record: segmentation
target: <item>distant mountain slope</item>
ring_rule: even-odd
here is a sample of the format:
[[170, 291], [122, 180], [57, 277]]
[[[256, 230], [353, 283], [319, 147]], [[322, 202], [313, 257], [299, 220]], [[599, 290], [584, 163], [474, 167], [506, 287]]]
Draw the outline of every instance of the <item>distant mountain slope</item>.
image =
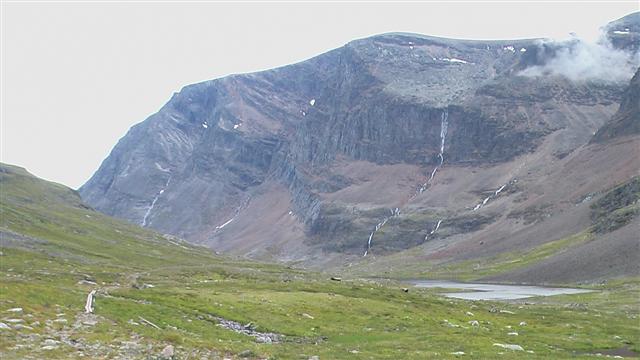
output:
[[2, 247], [6, 249], [16, 249], [20, 251], [34, 251], [40, 255], [58, 257], [80, 262], [93, 267], [105, 266], [110, 268], [120, 266], [144, 267], [185, 263], [188, 260], [211, 261], [215, 258], [204, 249], [186, 245], [176, 238], [164, 237], [159, 234], [104, 215], [90, 208], [82, 202], [77, 192], [62, 185], [38, 179], [22, 168], [0, 163], [0, 179], [1, 197], [0, 210]]
[[[300, 261], [313, 265], [343, 264], [404, 251], [428, 251], [430, 255], [454, 260], [536, 246], [588, 228], [588, 213], [572, 204], [594, 192], [600, 192], [630, 179], [639, 165], [622, 150], [636, 145], [616, 144], [605, 150], [613, 157], [605, 164], [594, 164], [601, 173], [585, 166], [591, 149], [583, 148], [616, 111], [627, 82], [598, 78], [571, 80], [560, 75], [527, 75], [523, 70], [552, 63], [555, 55], [569, 53], [576, 42], [553, 44], [537, 40], [487, 41], [453, 40], [406, 33], [390, 33], [351, 42], [342, 47], [297, 64], [257, 73], [231, 76], [184, 87], [157, 113], [131, 129], [88, 182], [79, 190], [84, 200], [100, 211], [228, 253], [269, 260]], [[480, 253], [470, 244], [486, 243]]]
[[620, 136], [640, 134], [640, 68], [635, 74], [624, 94], [618, 110], [611, 120], [599, 129], [591, 141], [600, 142]]

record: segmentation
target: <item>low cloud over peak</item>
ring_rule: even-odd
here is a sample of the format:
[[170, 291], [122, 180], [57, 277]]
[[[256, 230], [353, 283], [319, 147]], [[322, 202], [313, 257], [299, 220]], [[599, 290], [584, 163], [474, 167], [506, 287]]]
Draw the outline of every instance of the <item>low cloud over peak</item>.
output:
[[543, 62], [527, 67], [519, 75], [530, 77], [549, 76], [563, 76], [575, 81], [595, 81], [618, 82], [628, 81], [640, 65], [640, 56], [638, 52], [634, 53], [613, 47], [604, 34], [600, 40], [594, 43], [577, 38], [561, 41], [544, 40], [539, 43], [539, 57]]

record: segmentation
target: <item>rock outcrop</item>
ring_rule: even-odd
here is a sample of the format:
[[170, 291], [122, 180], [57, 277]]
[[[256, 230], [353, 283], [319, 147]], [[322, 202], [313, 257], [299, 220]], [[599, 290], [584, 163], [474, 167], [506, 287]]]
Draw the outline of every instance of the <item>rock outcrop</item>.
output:
[[601, 142], [621, 136], [629, 135], [640, 134], [640, 68], [636, 72], [624, 94], [618, 110], [611, 120], [607, 122], [604, 126], [599, 129], [592, 139], [593, 142]]

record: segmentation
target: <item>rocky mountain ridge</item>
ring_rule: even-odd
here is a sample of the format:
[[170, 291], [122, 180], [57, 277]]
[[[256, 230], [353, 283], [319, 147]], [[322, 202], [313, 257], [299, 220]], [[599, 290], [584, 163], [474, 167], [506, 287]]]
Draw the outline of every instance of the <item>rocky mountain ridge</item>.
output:
[[[119, 142], [94, 176], [79, 190], [84, 200], [100, 211], [224, 251], [252, 257], [317, 264], [360, 258], [365, 252], [374, 256], [405, 250], [442, 246], [476, 237], [506, 221], [511, 232], [532, 229], [548, 215], [561, 210], [557, 206], [533, 201], [548, 190], [532, 179], [536, 176], [547, 176], [552, 162], [572, 160], [591, 139], [594, 133], [613, 115], [628, 84], [601, 80], [572, 81], [561, 76], [521, 76], [524, 69], [550, 62], [556, 52], [541, 40], [495, 41], [452, 40], [412, 34], [391, 33], [358, 40], [307, 61], [259, 73], [236, 75], [188, 86], [175, 95], [160, 111], [134, 127]], [[627, 164], [618, 181], [626, 180], [636, 164]], [[486, 205], [504, 202], [502, 210]], [[514, 219], [531, 219], [514, 225]], [[603, 189], [614, 184], [596, 184]], [[571, 201], [565, 193], [560, 201]]]

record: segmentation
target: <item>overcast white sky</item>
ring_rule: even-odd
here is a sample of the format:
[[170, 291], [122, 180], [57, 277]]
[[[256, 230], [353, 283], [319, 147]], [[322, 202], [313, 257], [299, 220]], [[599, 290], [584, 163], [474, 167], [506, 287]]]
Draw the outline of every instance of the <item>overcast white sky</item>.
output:
[[155, 3], [39, 2], [24, 3], [3, 1], [1, 19], [1, 161], [22, 166], [38, 176], [77, 188], [87, 180], [128, 128], [159, 109], [173, 93], [185, 85], [235, 73], [250, 72], [300, 61], [342, 45], [353, 39], [391, 31], [412, 32], [453, 38], [500, 39], [545, 37], [564, 38], [572, 31], [584, 38], [594, 39], [601, 25], [638, 10], [638, 1], [566, 2], [484, 2], [366, 3], [362, 2], [340, 3], [254, 3], [159, 2]]

